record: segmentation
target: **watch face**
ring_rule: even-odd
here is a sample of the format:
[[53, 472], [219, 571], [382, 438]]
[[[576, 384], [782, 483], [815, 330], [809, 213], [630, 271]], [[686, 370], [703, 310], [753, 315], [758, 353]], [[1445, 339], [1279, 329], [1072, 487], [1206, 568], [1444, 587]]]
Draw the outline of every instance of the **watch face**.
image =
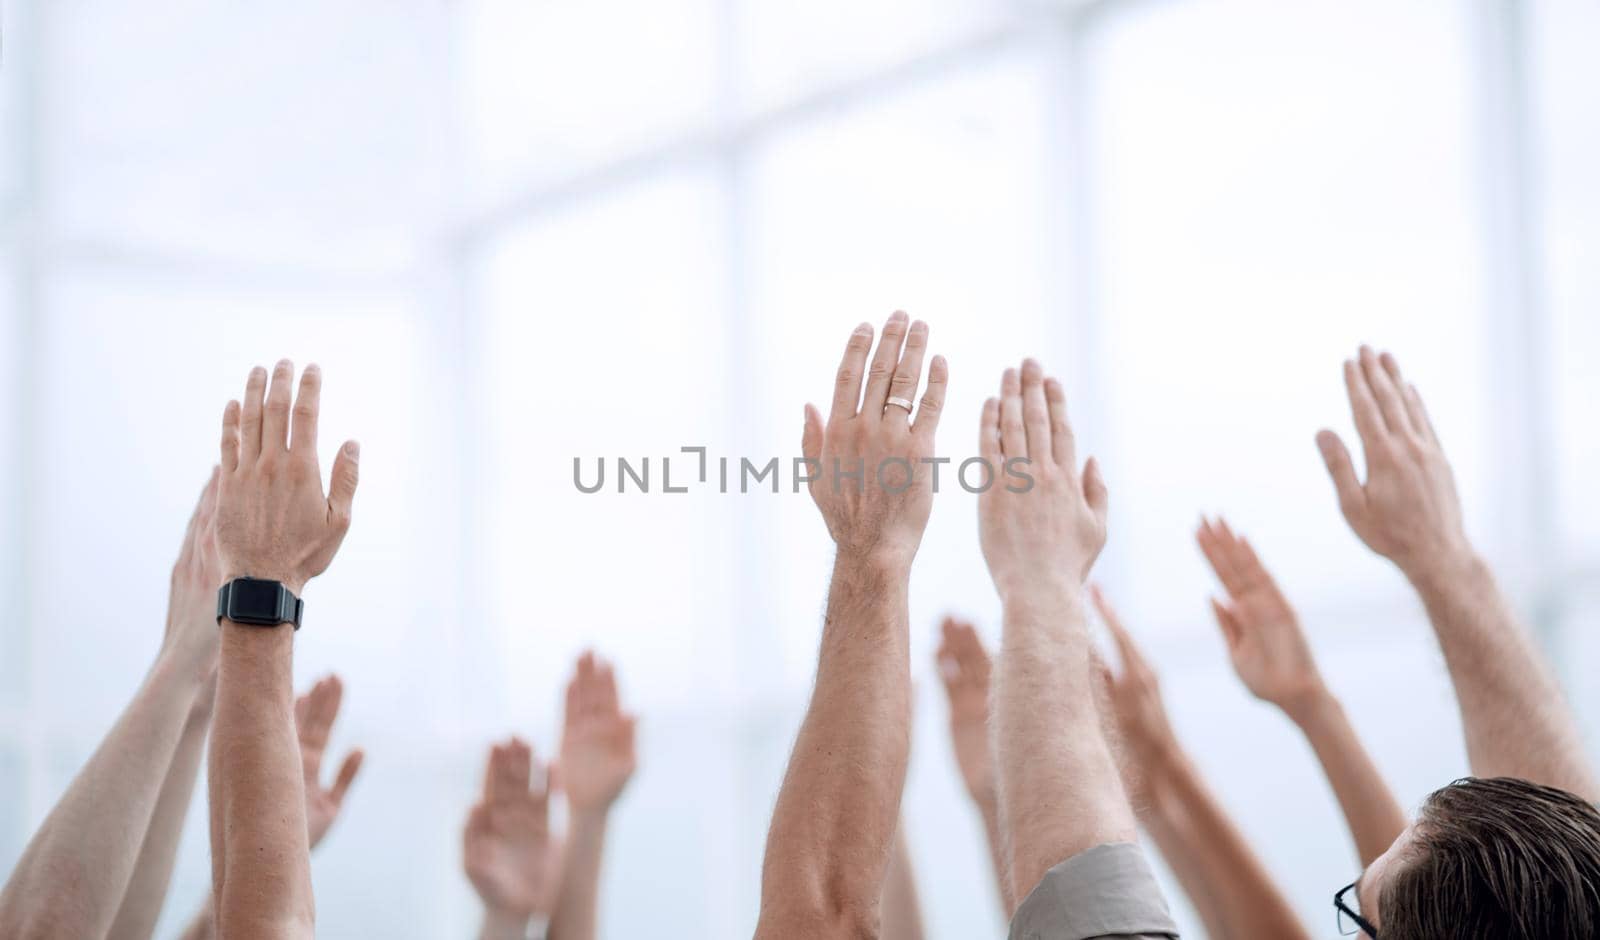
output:
[[239, 579], [232, 583], [229, 605], [230, 614], [240, 617], [261, 620], [267, 619], [276, 620], [278, 616], [278, 602], [280, 586], [277, 582]]

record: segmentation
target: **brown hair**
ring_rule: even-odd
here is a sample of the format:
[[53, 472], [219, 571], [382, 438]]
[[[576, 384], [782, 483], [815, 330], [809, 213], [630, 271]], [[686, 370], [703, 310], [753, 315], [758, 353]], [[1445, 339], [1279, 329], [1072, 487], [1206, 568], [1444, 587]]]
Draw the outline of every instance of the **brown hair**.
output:
[[1590, 803], [1566, 791], [1513, 778], [1464, 778], [1434, 792], [1426, 799], [1413, 830], [1414, 840], [1379, 896], [1379, 931], [1384, 940], [1421, 940], [1429, 937], [1468, 940], [1596, 937], [1600, 932], [1600, 812]]

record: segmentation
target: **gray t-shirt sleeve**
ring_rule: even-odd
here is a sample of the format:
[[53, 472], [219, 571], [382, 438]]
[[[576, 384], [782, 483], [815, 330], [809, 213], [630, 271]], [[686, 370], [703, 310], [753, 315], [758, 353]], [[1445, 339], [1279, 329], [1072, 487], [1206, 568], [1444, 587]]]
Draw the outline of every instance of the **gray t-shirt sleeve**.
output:
[[1010, 925], [1009, 940], [1095, 940], [1099, 938], [1138, 938], [1142, 940], [1167, 940], [1178, 937], [1177, 928], [1140, 846], [1133, 843], [1112, 843], [1095, 846], [1070, 858], [1050, 869], [1019, 907]]

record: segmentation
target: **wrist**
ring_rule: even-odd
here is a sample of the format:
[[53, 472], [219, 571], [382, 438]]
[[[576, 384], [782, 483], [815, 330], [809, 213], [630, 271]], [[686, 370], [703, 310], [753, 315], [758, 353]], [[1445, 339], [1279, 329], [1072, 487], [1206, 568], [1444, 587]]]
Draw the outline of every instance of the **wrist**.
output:
[[247, 571], [244, 566], [237, 566], [227, 569], [229, 573], [223, 577], [217, 588], [240, 578], [252, 578], [258, 580], [277, 581], [298, 598], [302, 596], [305, 580], [294, 576], [275, 573], [270, 567]]
[[1436, 595], [1473, 586], [1490, 573], [1487, 563], [1465, 542], [1459, 545], [1426, 554], [1419, 560], [1400, 566], [1403, 573], [1419, 593], [1425, 596]]
[[1327, 687], [1319, 681], [1315, 685], [1300, 693], [1286, 697], [1274, 703], [1289, 719], [1303, 730], [1341, 712], [1342, 706]]
[[150, 670], [150, 681], [175, 684], [197, 694], [204, 680], [211, 674], [211, 663], [204, 658], [178, 647], [163, 646]]
[[840, 544], [836, 551], [835, 569], [844, 569], [856, 574], [863, 574], [887, 581], [908, 580], [915, 547], [909, 551], [880, 545], [866, 548], [848, 547]]
[[997, 590], [1001, 598], [1003, 614], [1007, 620], [1018, 618], [1034, 619], [1038, 618], [1053, 619], [1060, 617], [1065, 611], [1080, 606], [1082, 601], [1082, 585], [1058, 577], [1004, 583], [996, 581]]
[[600, 805], [580, 807], [569, 805], [569, 838], [590, 834], [603, 834], [607, 825], [612, 804], [608, 802]]

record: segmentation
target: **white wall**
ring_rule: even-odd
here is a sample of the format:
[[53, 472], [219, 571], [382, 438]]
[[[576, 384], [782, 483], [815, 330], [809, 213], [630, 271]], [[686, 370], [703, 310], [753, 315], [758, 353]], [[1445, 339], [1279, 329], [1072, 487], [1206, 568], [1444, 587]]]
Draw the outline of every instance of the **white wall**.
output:
[[[370, 756], [341, 823], [314, 862], [324, 935], [466, 936], [475, 902], [459, 871], [459, 829], [488, 739], [516, 730], [554, 748], [558, 685], [577, 650], [592, 644], [618, 660], [626, 697], [642, 714], [642, 768], [618, 811], [605, 895], [607, 936], [747, 934], [754, 921], [765, 824], [812, 673], [829, 547], [807, 497], [791, 493], [577, 494], [572, 458], [659, 457], [698, 444], [715, 456], [793, 457], [802, 402], [822, 400], [849, 327], [901, 307], [927, 320], [954, 373], [942, 450], [969, 454], [975, 416], [1004, 364], [1033, 353], [1066, 374], [1083, 440], [1106, 464], [1114, 501], [1112, 539], [1097, 573], [1155, 658], [1182, 736], [1316, 931], [1357, 864], [1314, 759], [1289, 726], [1234, 682], [1203, 602], [1212, 585], [1189, 535], [1200, 512], [1224, 512], [1250, 534], [1303, 612], [1324, 668], [1405, 803], [1466, 771], [1447, 681], [1415, 601], [1343, 528], [1311, 440], [1323, 425], [1348, 433], [1337, 363], [1364, 339], [1395, 349], [1423, 389], [1457, 468], [1470, 526], [1571, 678], [1600, 658], [1588, 627], [1600, 613], [1600, 437], [1594, 430], [1600, 127], [1590, 105], [1599, 19], [1579, 0], [1540, 0], [1520, 22], [1491, 0], [1279, 4], [1248, 0], [1035, 4], [972, 0], [790, 4], [771, 0], [227, 5], [32, 2], [0, 6], [0, 363], [7, 378], [0, 416], [0, 597], [17, 615], [0, 620], [0, 860], [7, 867], [138, 682], [159, 640], [166, 564], [214, 450], [216, 418], [250, 366], [285, 355], [326, 368], [326, 442], [359, 436], [365, 450], [355, 526], [334, 569], [310, 589], [296, 675], [340, 671], [349, 688], [335, 743], [364, 745]], [[913, 580], [913, 666], [920, 703], [904, 811], [933, 937], [1000, 935], [980, 833], [955, 776], [932, 659], [935, 618], [953, 608], [997, 626], [964, 492], [941, 495]], [[197, 806], [163, 929], [170, 933], [204, 889], [207, 867]], [[1600, 715], [1593, 683], [1575, 689], [1587, 720]]]

